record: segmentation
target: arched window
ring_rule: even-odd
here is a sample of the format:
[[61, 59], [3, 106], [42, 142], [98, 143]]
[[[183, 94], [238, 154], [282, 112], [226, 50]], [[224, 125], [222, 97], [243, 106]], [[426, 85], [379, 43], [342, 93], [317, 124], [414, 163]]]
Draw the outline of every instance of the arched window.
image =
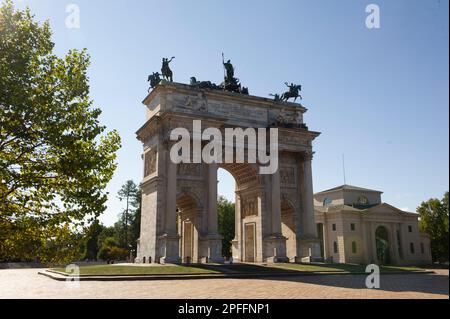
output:
[[331, 206], [332, 202], [332, 199], [328, 197], [326, 197], [323, 201], [323, 205], [324, 207], [328, 207]]
[[338, 252], [338, 243], [336, 241], [333, 243], [334, 253], [337, 254]]

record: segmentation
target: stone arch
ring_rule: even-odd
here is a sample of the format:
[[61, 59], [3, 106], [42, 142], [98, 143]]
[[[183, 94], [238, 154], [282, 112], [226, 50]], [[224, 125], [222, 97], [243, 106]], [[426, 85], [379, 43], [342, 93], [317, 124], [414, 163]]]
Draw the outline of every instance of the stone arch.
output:
[[232, 175], [236, 182], [237, 190], [246, 188], [259, 186], [261, 183], [260, 179], [260, 175], [258, 171], [258, 167], [256, 164], [242, 163], [224, 163], [219, 165], [219, 167], [224, 169]]
[[177, 199], [176, 197], [177, 202], [177, 206], [178, 206], [178, 202], [185, 205], [190, 203], [194, 205], [199, 209], [203, 208], [203, 203], [199, 196], [190, 190], [183, 190], [177, 194]]
[[261, 213], [264, 203], [263, 194], [261, 186], [261, 178], [256, 164], [242, 163], [235, 163], [231, 164], [221, 164], [218, 166], [231, 174], [235, 180], [236, 186], [235, 215], [235, 237], [232, 243], [232, 255], [235, 260], [250, 262], [258, 261], [262, 261], [263, 255], [262, 244], [262, 224]]

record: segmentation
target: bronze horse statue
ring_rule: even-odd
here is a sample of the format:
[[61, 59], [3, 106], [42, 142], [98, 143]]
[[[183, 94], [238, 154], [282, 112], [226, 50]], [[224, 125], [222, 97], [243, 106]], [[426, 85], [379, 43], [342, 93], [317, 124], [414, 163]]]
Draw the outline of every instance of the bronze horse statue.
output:
[[150, 82], [150, 86], [149, 91], [154, 88], [159, 84], [161, 80], [160, 75], [158, 72], [154, 72], [154, 73], [148, 76], [148, 80], [146, 81]]
[[289, 85], [286, 81], [285, 85], [289, 88], [289, 91], [281, 95], [280, 100], [285, 101], [287, 102], [290, 98], [294, 98], [294, 103], [295, 103], [297, 98], [301, 98], [299, 99], [302, 100], [302, 96], [298, 93], [301, 91], [301, 85], [295, 85], [292, 83]]

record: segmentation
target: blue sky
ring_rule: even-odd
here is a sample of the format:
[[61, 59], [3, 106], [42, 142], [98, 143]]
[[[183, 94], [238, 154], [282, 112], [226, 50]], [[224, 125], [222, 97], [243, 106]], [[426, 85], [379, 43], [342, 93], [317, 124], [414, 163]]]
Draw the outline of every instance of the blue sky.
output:
[[[16, 0], [19, 7], [29, 5], [38, 20], [50, 19], [57, 54], [63, 55], [71, 48], [87, 48], [93, 60], [90, 70], [91, 97], [103, 111], [101, 121], [110, 129], [118, 129], [124, 145], [118, 154], [118, 169], [108, 188], [110, 193], [109, 208], [101, 220], [112, 225], [123, 206], [116, 198], [117, 189], [128, 179], [141, 180], [141, 146], [133, 134], [144, 122], [145, 107], [141, 103], [148, 89], [147, 75], [160, 69], [161, 58], [175, 56], [172, 66], [175, 81], [188, 83], [190, 76], [219, 83], [222, 78], [221, 53], [232, 59], [237, 75], [252, 95], [262, 96], [283, 91], [285, 81], [302, 84], [303, 105], [309, 108], [305, 120], [310, 129], [323, 133], [313, 144], [316, 152], [313, 164], [314, 190], [318, 191], [343, 184], [342, 154], [345, 154], [347, 184], [384, 190], [383, 201], [414, 212], [420, 202], [431, 197], [441, 197], [448, 188], [449, 139], [449, 83], [448, 0], [335, 1], [194, 1]], [[380, 7], [381, 29], [367, 29], [365, 7], [372, 2]], [[65, 25], [67, 5], [74, 3], [80, 7], [80, 29], [68, 29]], [[234, 183], [228, 174], [220, 172], [219, 192], [234, 200]]]

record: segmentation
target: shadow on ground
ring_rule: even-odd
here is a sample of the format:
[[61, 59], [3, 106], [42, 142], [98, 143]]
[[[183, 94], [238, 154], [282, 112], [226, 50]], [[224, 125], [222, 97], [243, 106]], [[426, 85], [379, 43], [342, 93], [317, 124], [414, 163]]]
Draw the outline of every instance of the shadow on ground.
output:
[[[353, 274], [317, 274], [310, 276], [306, 275], [300, 271], [291, 269], [252, 264], [214, 265], [209, 264], [205, 265], [195, 265], [195, 267], [213, 270], [226, 274], [241, 273], [257, 273], [266, 274], [283, 271], [289, 274], [289, 276], [261, 276], [259, 279], [263, 280], [295, 282], [352, 289], [367, 289], [365, 282], [368, 274], [361, 274], [365, 272], [365, 266], [359, 265], [337, 264], [321, 264], [320, 267], [331, 272], [336, 273], [336, 269], [340, 269], [343, 272], [353, 272]], [[418, 273], [414, 270], [403, 269], [401, 274], [392, 272], [399, 270], [397, 268], [387, 266], [381, 268], [380, 283], [380, 290], [391, 292], [411, 292], [442, 295], [449, 295], [449, 276], [440, 274], [430, 274]], [[300, 276], [292, 275], [296, 273]]]

